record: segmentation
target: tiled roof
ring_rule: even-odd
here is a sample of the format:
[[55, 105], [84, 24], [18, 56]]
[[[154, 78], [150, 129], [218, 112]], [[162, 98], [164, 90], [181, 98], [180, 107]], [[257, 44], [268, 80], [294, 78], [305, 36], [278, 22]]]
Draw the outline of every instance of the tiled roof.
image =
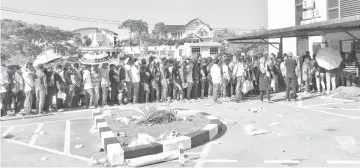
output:
[[180, 32], [186, 27], [183, 25], [166, 25], [167, 29], [167, 32], [171, 33], [174, 32]]

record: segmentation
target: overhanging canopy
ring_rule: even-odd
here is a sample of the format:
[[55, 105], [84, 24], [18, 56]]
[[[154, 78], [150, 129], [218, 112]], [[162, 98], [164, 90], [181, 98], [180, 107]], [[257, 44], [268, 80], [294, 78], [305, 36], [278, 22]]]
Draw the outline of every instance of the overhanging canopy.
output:
[[238, 36], [234, 38], [228, 39], [229, 42], [234, 42], [246, 40], [267, 39], [275, 38], [296, 37], [318, 36], [330, 33], [345, 32], [355, 30], [360, 30], [360, 15], [353, 16], [344, 18], [330, 20], [319, 22], [308, 24], [289, 27], [277, 29], [268, 30], [261, 32], [249, 33]]

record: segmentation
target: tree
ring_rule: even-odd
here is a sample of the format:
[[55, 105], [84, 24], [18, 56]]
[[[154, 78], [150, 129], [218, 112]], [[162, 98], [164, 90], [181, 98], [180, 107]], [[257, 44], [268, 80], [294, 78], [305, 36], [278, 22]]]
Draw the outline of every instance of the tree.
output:
[[[268, 51], [268, 45], [251, 43], [247, 44], [243, 43], [237, 44], [228, 43], [227, 44], [226, 39], [237, 37], [239, 35], [235, 32], [227, 29], [221, 29], [223, 30], [216, 31], [214, 34], [214, 41], [220, 42], [222, 44], [220, 48], [220, 53], [227, 53], [235, 55], [239, 55], [243, 53], [247, 55], [251, 54], [254, 55], [261, 53], [267, 53]], [[254, 30], [251, 32], [259, 32], [267, 30], [264, 28], [259, 28], [261, 29]]]
[[78, 45], [80, 40], [73, 32], [61, 30], [55, 27], [48, 26], [37, 24], [31, 24], [20, 21], [16, 21], [8, 19], [2, 19], [1, 22], [1, 56], [2, 62], [13, 56], [21, 55], [21, 56], [32, 59], [44, 51], [50, 49], [56, 50], [59, 53], [64, 55], [67, 54], [74, 54], [78, 52]]
[[141, 39], [143, 35], [146, 34], [148, 35], [148, 24], [145, 22], [141, 20], [135, 20], [129, 19], [124, 22], [117, 28], [127, 28], [130, 30], [131, 34], [131, 38], [130, 45], [136, 45], [140, 44], [140, 37]]
[[92, 44], [92, 39], [91, 38], [87, 36], [83, 36], [82, 39], [82, 45], [88, 47]]
[[156, 23], [152, 32], [152, 35], [157, 36], [161, 38], [167, 38], [167, 28], [165, 24], [163, 23], [165, 22], [158, 22], [160, 23]]

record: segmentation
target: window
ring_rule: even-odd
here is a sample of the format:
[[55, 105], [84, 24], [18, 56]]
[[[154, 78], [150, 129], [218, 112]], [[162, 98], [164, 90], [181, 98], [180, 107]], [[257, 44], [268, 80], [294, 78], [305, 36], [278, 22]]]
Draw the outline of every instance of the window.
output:
[[200, 48], [199, 47], [195, 47], [191, 49], [193, 55], [194, 54], [200, 54]]
[[339, 18], [339, 0], [327, 0], [327, 7], [328, 17], [329, 21], [331, 19], [335, 19]]
[[210, 47], [210, 55], [217, 55], [218, 53], [218, 47]]

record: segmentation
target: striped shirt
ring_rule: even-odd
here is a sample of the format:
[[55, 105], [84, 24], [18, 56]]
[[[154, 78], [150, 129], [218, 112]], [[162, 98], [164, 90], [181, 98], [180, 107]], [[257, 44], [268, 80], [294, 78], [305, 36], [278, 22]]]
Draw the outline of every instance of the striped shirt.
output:
[[356, 62], [347, 62], [349, 63], [345, 63], [345, 66], [344, 71], [350, 73], [357, 73], [357, 67], [358, 69]]

